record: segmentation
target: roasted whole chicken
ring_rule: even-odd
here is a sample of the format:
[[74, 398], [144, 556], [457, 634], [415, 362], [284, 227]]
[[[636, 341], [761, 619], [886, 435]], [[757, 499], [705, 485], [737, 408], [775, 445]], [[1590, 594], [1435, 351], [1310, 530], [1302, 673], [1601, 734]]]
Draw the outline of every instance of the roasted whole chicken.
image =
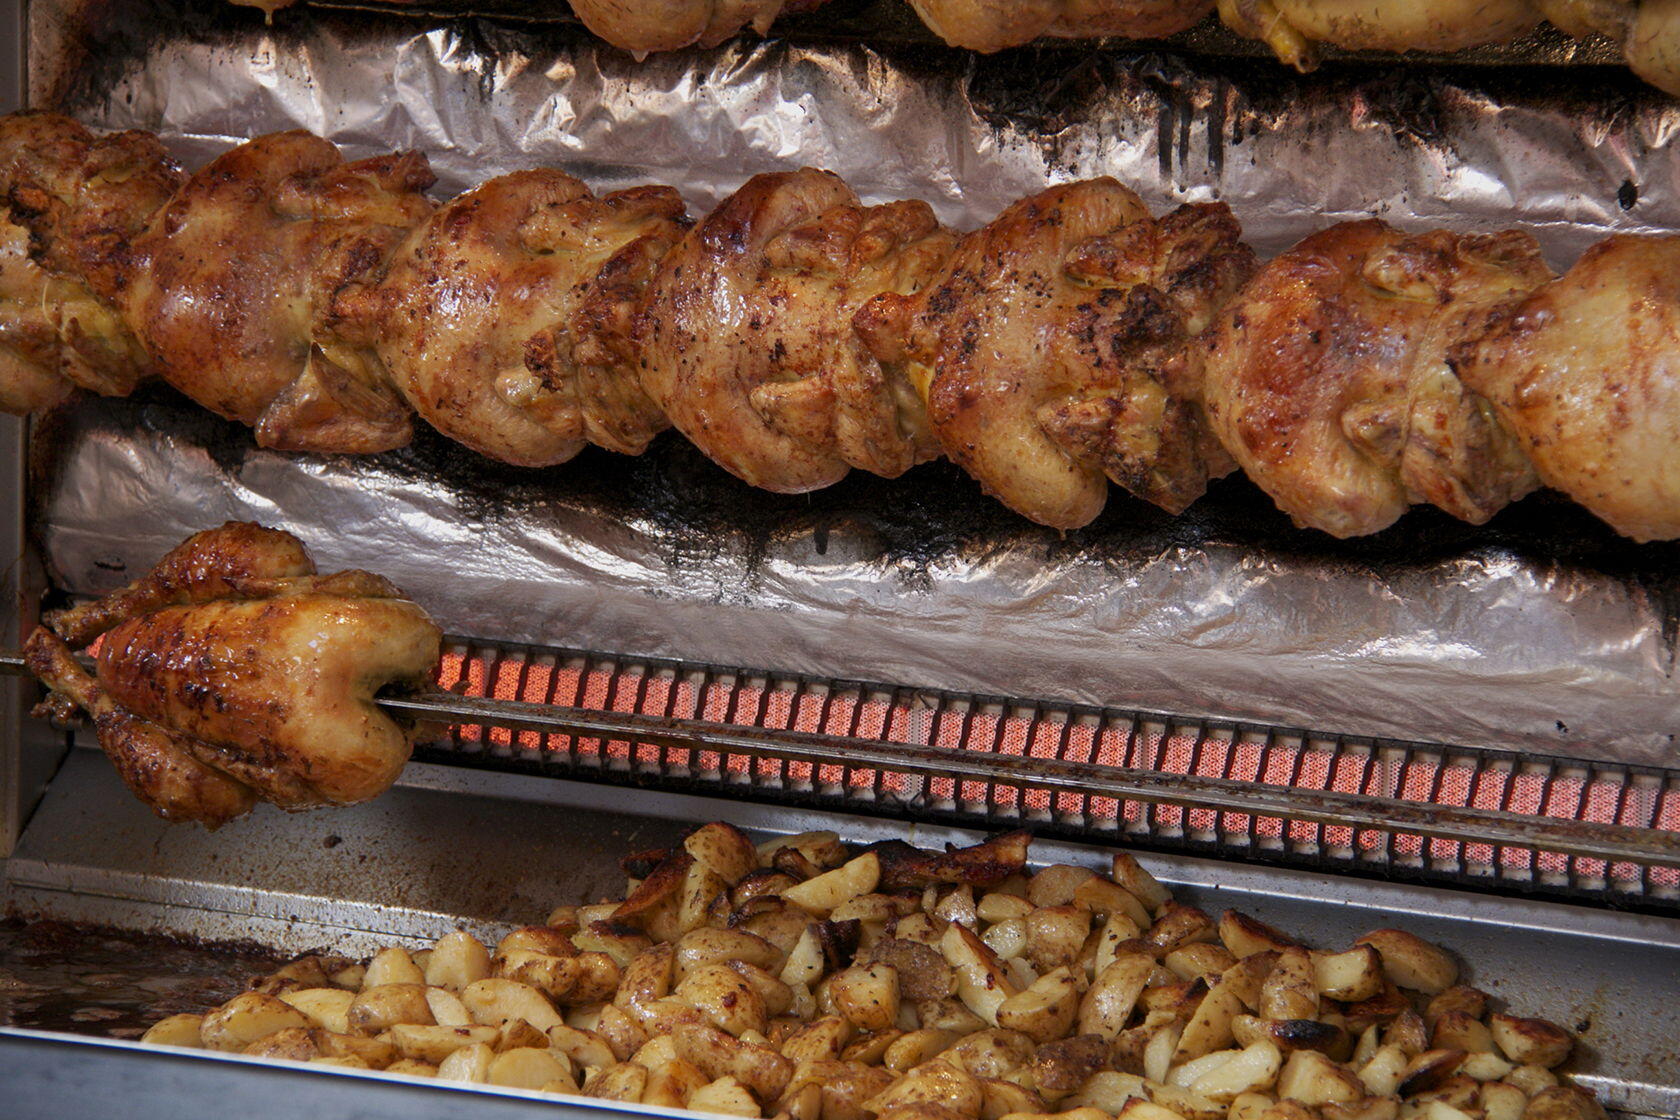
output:
[[1639, 541], [1680, 538], [1680, 237], [1614, 236], [1594, 246], [1563, 276], [1503, 310], [1495, 326], [1459, 348], [1454, 365], [1467, 386], [1491, 402], [1544, 483], [1567, 494], [1624, 535]]
[[785, 13], [792, 14], [817, 8], [827, 0], [571, 0], [572, 9], [590, 30], [617, 47], [640, 54], [680, 49], [687, 46], [714, 47], [751, 25], [758, 34], [767, 34], [773, 21]]
[[1540, 20], [1530, 0], [1218, 0], [1220, 15], [1227, 26], [1239, 34], [1265, 42], [1282, 62], [1306, 71], [1318, 65], [1317, 44], [1326, 43], [1348, 49], [1394, 51], [1420, 50], [1447, 52], [1514, 39], [1528, 33]]
[[397, 245], [433, 208], [422, 192], [434, 181], [424, 156], [410, 152], [346, 164], [333, 144], [304, 131], [263, 136], [227, 152], [193, 175], [137, 239], [123, 309], [162, 378], [210, 410], [253, 426], [260, 446], [295, 451], [367, 453], [403, 446], [411, 437], [411, 415], [399, 396], [378, 373], [366, 349], [348, 344], [330, 330], [333, 294], [375, 272]]
[[1156, 222], [1136, 195], [1110, 178], [1059, 186], [1013, 205], [991, 224], [965, 237], [936, 280], [915, 297], [881, 297], [865, 310], [859, 325], [878, 357], [908, 366], [910, 379], [925, 396], [933, 432], [945, 452], [1009, 507], [1042, 524], [1065, 529], [1090, 523], [1107, 503], [1107, 476], [1137, 495], [1175, 512], [1185, 508], [1232, 465], [1202, 424], [1198, 403], [1199, 355], [1189, 342], [1256, 266], [1233, 218], [1223, 205], [1187, 206]]
[[67, 117], [46, 113], [22, 113], [0, 118], [0, 410], [26, 412], [55, 405], [77, 388], [108, 395], [125, 395], [148, 372], [148, 360], [115, 305], [126, 276], [131, 239], [174, 192], [182, 178], [154, 135], [130, 131], [98, 137]]
[[[92, 717], [98, 741], [131, 791], [166, 819], [219, 826], [265, 799], [289, 810], [366, 801], [389, 788], [409, 758], [412, 735], [377, 708], [373, 694], [385, 686], [429, 684], [438, 665], [441, 634], [424, 612], [384, 578], [355, 569], [321, 577], [296, 537], [244, 522], [198, 533], [166, 555], [149, 574], [104, 599], [49, 615], [24, 646], [28, 667], [52, 690], [41, 712], [68, 719], [78, 707]], [[71, 651], [100, 638], [93, 674], [83, 668]]]
[[1041, 36], [1076, 38], [1118, 36], [1141, 39], [1171, 35], [1195, 25], [1214, 9], [1214, 0], [909, 0], [928, 28], [950, 45], [989, 53], [1030, 42]]
[[1339, 224], [1311, 237], [1267, 264], [1221, 314], [1206, 343], [1205, 408], [1213, 428], [1242, 468], [1297, 523], [1341, 538], [1373, 533], [1393, 523], [1414, 503], [1428, 502], [1478, 525], [1538, 485], [1532, 468], [1514, 437], [1459, 381], [1447, 359], [1454, 347], [1488, 329], [1498, 312], [1551, 278], [1536, 242], [1524, 233], [1465, 236], [1440, 231], [1408, 236], [1377, 220]]
[[646, 298], [638, 331], [644, 386], [682, 433], [725, 469], [755, 486], [786, 494], [808, 491], [836, 483], [853, 466], [891, 477], [936, 454], [918, 400], [894, 368], [875, 359], [851, 325], [856, 312], [878, 293], [912, 293], [930, 278], [955, 242], [923, 202], [902, 202], [869, 208], [833, 173], [808, 169], [756, 176], [690, 232], [666, 258]]
[[520, 466], [542, 467], [570, 460], [588, 441], [626, 454], [638, 454], [668, 423], [639, 385], [630, 335], [635, 308], [656, 267], [687, 226], [682, 198], [667, 187], [645, 187], [596, 198], [580, 181], [558, 170], [532, 170], [499, 177], [441, 207], [397, 249], [385, 273], [340, 293], [333, 332], [376, 351], [384, 373], [418, 414], [442, 433], [485, 455]]

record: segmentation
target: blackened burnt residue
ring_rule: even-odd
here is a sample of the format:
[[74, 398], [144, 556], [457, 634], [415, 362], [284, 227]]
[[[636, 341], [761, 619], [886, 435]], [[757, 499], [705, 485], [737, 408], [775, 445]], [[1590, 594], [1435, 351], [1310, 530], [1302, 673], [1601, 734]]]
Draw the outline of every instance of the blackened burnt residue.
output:
[[[892, 481], [857, 471], [835, 486], [807, 495], [779, 495], [756, 489], [728, 475], [675, 433], [666, 433], [645, 455], [630, 457], [591, 448], [570, 463], [538, 471], [490, 461], [420, 425], [411, 447], [379, 456], [336, 459], [337, 470], [392, 476], [446, 491], [463, 521], [542, 521], [560, 507], [611, 523], [637, 524], [668, 559], [737, 555], [750, 570], [777, 546], [808, 540], [815, 556], [838, 534], [864, 543], [865, 553], [913, 587], [927, 587], [936, 566], [1009, 552], [1056, 561], [1086, 560], [1110, 565], [1117, 571], [1181, 551], [1227, 546], [1249, 551], [1260, 561], [1312, 567], [1329, 575], [1395, 580], [1461, 561], [1514, 559], [1539, 571], [1604, 577], [1644, 590], [1663, 606], [1672, 642], [1680, 625], [1680, 542], [1634, 544], [1558, 493], [1541, 492], [1511, 506], [1485, 526], [1469, 526], [1431, 508], [1418, 508], [1383, 533], [1346, 541], [1294, 527], [1256, 487], [1238, 475], [1216, 482], [1206, 496], [1177, 518], [1113, 489], [1105, 512], [1088, 527], [1063, 534], [1028, 522], [986, 495], [972, 479], [947, 461], [925, 464]], [[126, 400], [83, 401], [65, 422], [72, 427], [92, 423], [107, 434], [147, 428], [205, 452], [219, 470], [233, 477], [256, 449], [247, 428], [217, 419], [166, 388], [153, 385]]]
[[242, 942], [205, 942], [192, 939], [47, 920], [30, 921], [14, 917], [0, 920], [0, 1026], [87, 1034], [126, 1039], [138, 1038], [152, 1023], [173, 1013], [202, 1013], [244, 990], [253, 978], [272, 972], [283, 960], [262, 947]]

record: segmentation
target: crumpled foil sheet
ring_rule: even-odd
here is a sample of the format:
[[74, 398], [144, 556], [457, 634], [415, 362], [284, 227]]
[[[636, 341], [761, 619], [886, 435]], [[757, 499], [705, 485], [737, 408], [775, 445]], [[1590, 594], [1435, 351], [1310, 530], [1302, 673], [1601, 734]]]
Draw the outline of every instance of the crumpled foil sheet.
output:
[[[395, 579], [456, 633], [930, 686], [1231, 717], [1348, 733], [1520, 748], [1661, 765], [1680, 765], [1680, 692], [1676, 680], [1680, 545], [1633, 546], [1557, 496], [1536, 495], [1478, 530], [1425, 510], [1378, 537], [1348, 543], [1293, 529], [1246, 480], [1225, 480], [1184, 518], [1171, 519], [1118, 493], [1095, 526], [1063, 536], [1012, 517], [948, 464], [928, 465], [895, 482], [857, 476], [828, 491], [792, 499], [749, 490], [670, 436], [638, 460], [596, 452], [551, 471], [513, 471], [426, 434], [406, 452], [351, 460], [257, 451], [245, 433], [158, 389], [129, 402], [84, 402], [44, 422], [36, 446], [33, 529], [56, 581], [74, 592], [101, 592], [135, 576], [184, 535], [229, 518], [255, 518], [302, 535], [324, 567], [365, 566]], [[193, 167], [236, 140], [285, 127], [312, 128], [357, 155], [411, 145], [429, 154], [446, 193], [523, 166], [558, 164], [603, 190], [652, 180], [678, 185], [699, 212], [756, 172], [813, 164], [837, 170], [869, 201], [919, 196], [964, 228], [1053, 181], [1112, 173], [1159, 207], [1218, 197], [1230, 202], [1263, 255], [1333, 221], [1376, 213], [1408, 227], [1529, 228], [1561, 268], [1607, 229], [1680, 229], [1678, 105], [1616, 72], [1352, 67], [1302, 80], [1268, 63], [1060, 50], [982, 58], [931, 49], [767, 42], [634, 61], [570, 28], [289, 11], [267, 29], [252, 12], [197, 0], [100, 8], [97, 18], [41, 0], [31, 6], [34, 96], [95, 126], [155, 129]]]

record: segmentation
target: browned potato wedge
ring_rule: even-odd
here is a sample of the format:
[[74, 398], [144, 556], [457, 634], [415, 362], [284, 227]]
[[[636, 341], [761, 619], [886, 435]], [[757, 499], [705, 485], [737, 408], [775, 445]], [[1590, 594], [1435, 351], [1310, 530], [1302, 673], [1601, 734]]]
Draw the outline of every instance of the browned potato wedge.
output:
[[508, 979], [488, 978], [470, 983], [461, 993], [461, 1001], [477, 1023], [498, 1027], [515, 1019], [523, 1019], [541, 1032], [564, 1022], [552, 1003], [541, 992], [527, 985]]
[[1103, 1070], [1094, 1074], [1077, 1090], [1057, 1103], [1065, 1109], [1094, 1107], [1110, 1115], [1118, 1114], [1130, 1100], [1147, 1100], [1144, 1077], [1112, 1070]]
[[776, 853], [784, 848], [797, 851], [812, 865], [823, 870], [835, 868], [846, 862], [847, 853], [837, 834], [831, 831], [813, 831], [772, 839], [759, 846], [757, 850], [760, 866], [771, 867]]
[[1345, 1059], [1353, 1049], [1348, 1034], [1342, 1027], [1317, 1020], [1267, 1020], [1247, 1015], [1237, 1015], [1232, 1022], [1232, 1031], [1238, 1045], [1247, 1046], [1262, 1040], [1270, 1041], [1285, 1053], [1300, 1049], [1318, 1050], [1333, 1058]]
[[1034, 908], [1022, 921], [1025, 940], [1025, 955], [1034, 968], [1041, 973], [1076, 962], [1090, 932], [1091, 912], [1074, 904]]
[[356, 998], [356, 993], [336, 988], [300, 988], [281, 993], [278, 998], [303, 1013], [310, 1021], [312, 1025], [342, 1034], [349, 1033], [347, 1018], [350, 1006]]
[[1487, 1052], [1495, 1050], [1495, 1040], [1492, 1032], [1487, 1025], [1464, 1011], [1446, 1011], [1435, 1019], [1431, 1033], [1431, 1047], [1435, 1049], [1459, 1049], [1468, 1053]]
[[865, 1111], [881, 1113], [904, 1106], [929, 1104], [947, 1108], [969, 1120], [978, 1120], [984, 1103], [984, 1092], [975, 1078], [947, 1063], [936, 1060], [915, 1068], [864, 1103]]
[[890, 965], [876, 963], [867, 965], [855, 965], [836, 974], [832, 980], [830, 992], [839, 1013], [862, 1031], [878, 1032], [892, 1028], [897, 1022], [900, 1004], [900, 994], [897, 970]]
[[398, 1059], [395, 1047], [388, 1041], [382, 1038], [369, 1038], [317, 1029], [310, 1032], [322, 1057], [355, 1057], [373, 1069], [385, 1069]]
[[436, 1078], [438, 1070], [435, 1066], [427, 1063], [405, 1059], [399, 1059], [384, 1068], [384, 1072], [404, 1076], [413, 1077]]
[[1312, 962], [1307, 950], [1296, 947], [1281, 951], [1261, 987], [1258, 1011], [1261, 1017], [1276, 1020], [1307, 1019], [1317, 1018], [1319, 1010], [1319, 996]]
[[696, 862], [704, 865], [729, 884], [734, 884], [759, 868], [759, 855], [753, 844], [741, 830], [725, 822], [712, 822], [697, 829], [684, 840], [683, 848]]
[[957, 975], [957, 997], [977, 1016], [990, 1025], [996, 1025], [998, 1007], [1018, 990], [997, 956], [968, 928], [953, 922], [947, 927], [940, 946], [944, 956]]
[[1028, 1087], [1009, 1081], [981, 1078], [979, 1082], [983, 1093], [983, 1100], [980, 1120], [995, 1120], [1009, 1114], [1042, 1112], [1046, 1106], [1042, 1098]]
[[430, 1025], [434, 1022], [427, 996], [428, 989], [419, 984], [392, 984], [367, 988], [355, 996], [346, 1013], [346, 1033], [367, 1037], [376, 1035], [396, 1024], [403, 1023]]
[[1280, 952], [1286, 949], [1299, 947], [1299, 943], [1271, 926], [1239, 911], [1232, 909], [1224, 911], [1219, 921], [1218, 930], [1220, 939], [1227, 949], [1237, 958], [1244, 958], [1257, 953], [1269, 951]]
[[1163, 958], [1162, 963], [1179, 978], [1185, 980], [1201, 979], [1212, 985], [1228, 970], [1235, 966], [1236, 961], [1230, 951], [1221, 945], [1204, 942], [1195, 942], [1170, 951]]
[[1077, 982], [1070, 968], [1060, 967], [1042, 976], [1025, 990], [1004, 1000], [997, 1008], [997, 1021], [1000, 1028], [1021, 1032], [1039, 1043], [1046, 1043], [1066, 1035], [1076, 1019], [1080, 1003], [1080, 994]]
[[320, 1050], [308, 1028], [291, 1027], [273, 1033], [248, 1045], [242, 1052], [248, 1056], [276, 1060], [307, 1062], [322, 1056]]
[[237, 996], [203, 1017], [200, 1026], [200, 1037], [205, 1048], [218, 1051], [239, 1052], [255, 1042], [279, 1031], [291, 1028], [309, 1029], [313, 1024], [304, 1014], [276, 997], [250, 990]]
[[1410, 1097], [1438, 1089], [1456, 1074], [1466, 1057], [1462, 1050], [1430, 1050], [1413, 1057], [1402, 1072], [1396, 1092], [1403, 1097]]
[[1321, 1053], [1310, 1050], [1300, 1050], [1290, 1055], [1280, 1071], [1275, 1091], [1279, 1098], [1289, 1099], [1310, 1107], [1334, 1103], [1344, 1103], [1358, 1100], [1367, 1095], [1366, 1088], [1359, 1078]]
[[1407, 932], [1393, 929], [1380, 929], [1362, 936], [1356, 943], [1374, 946], [1381, 958], [1383, 970], [1388, 979], [1402, 988], [1424, 992], [1429, 995], [1439, 994], [1456, 983], [1459, 972], [1456, 961], [1443, 950]]
[[578, 1087], [573, 1077], [569, 1061], [562, 1055], [550, 1050], [531, 1047], [520, 1047], [502, 1051], [492, 1060], [487, 1071], [488, 1084], [525, 1089], [539, 1089], [551, 1086], [564, 1086], [564, 1091], [576, 1092]]
[[438, 1065], [437, 1079], [442, 1080], [482, 1083], [487, 1083], [490, 1068], [496, 1057], [493, 1047], [485, 1043], [477, 1043], [454, 1051]]
[[439, 938], [435, 943], [427, 963], [423, 980], [429, 986], [458, 992], [472, 982], [486, 978], [490, 973], [490, 956], [484, 945], [471, 935], [459, 929]]
[[616, 1065], [600, 1070], [584, 1084], [582, 1091], [586, 1095], [602, 1099], [633, 1103], [640, 1103], [648, 1081], [647, 1068], [631, 1062], [622, 1062]]
[[1155, 969], [1154, 959], [1140, 953], [1127, 953], [1119, 956], [1097, 976], [1082, 998], [1077, 1019], [1079, 1033], [1097, 1033], [1111, 1040], [1117, 1038], [1129, 1021], [1139, 998]]
[[1020, 1032], [1002, 1029], [978, 1031], [961, 1039], [943, 1053], [943, 1060], [978, 1078], [1005, 1079], [1028, 1066], [1034, 1058], [1036, 1047], [1031, 1039]]
[[755, 988], [739, 973], [724, 964], [710, 964], [698, 968], [679, 982], [673, 993], [676, 999], [694, 1008], [724, 1031], [737, 1036], [748, 1030], [763, 1032], [768, 1024], [769, 1014], [764, 1001]]
[[1355, 1002], [1375, 997], [1382, 989], [1383, 972], [1381, 959], [1376, 949], [1369, 945], [1361, 945], [1342, 953], [1315, 953], [1311, 955], [1314, 980], [1318, 994], [1340, 1001]]
[[691, 1063], [679, 1058], [673, 1058], [658, 1066], [650, 1067], [648, 1081], [642, 1097], [642, 1103], [656, 1107], [669, 1108], [686, 1108], [690, 1097], [710, 1081], [705, 1074]]
[[1502, 1083], [1485, 1084], [1481, 1089], [1480, 1102], [1486, 1120], [1521, 1120], [1528, 1103], [1528, 1095], [1516, 1086]]
[[1166, 951], [1197, 942], [1213, 942], [1218, 940], [1217, 928], [1211, 918], [1201, 910], [1169, 900], [1157, 911], [1155, 923], [1144, 933], [1144, 940]]
[[201, 1033], [201, 1027], [205, 1016], [197, 1014], [182, 1013], [169, 1016], [155, 1023], [145, 1032], [140, 1041], [144, 1044], [188, 1048], [204, 1048]]
[[784, 954], [765, 939], [739, 929], [700, 928], [683, 935], [676, 945], [675, 963], [678, 976], [684, 976], [704, 965], [743, 961], [763, 969], [779, 971], [783, 964]]
[[1551, 1068], [1561, 1064], [1568, 1056], [1572, 1047], [1572, 1040], [1569, 1034], [1553, 1023], [1539, 1019], [1525, 1019], [1503, 1014], [1495, 1014], [1489, 1019], [1491, 1039], [1511, 1062], [1518, 1065], [1535, 1065]]
[[948, 1050], [960, 1037], [953, 1031], [925, 1027], [904, 1034], [895, 1040], [883, 1054], [882, 1063], [886, 1068], [894, 1073], [902, 1074]]
[[880, 879], [880, 864], [878, 856], [871, 852], [852, 860], [833, 870], [782, 891], [782, 897], [817, 917], [825, 917], [835, 908], [848, 899], [875, 891]]
[[1268, 1091], [1276, 1083], [1284, 1060], [1280, 1049], [1268, 1040], [1261, 1040], [1242, 1049], [1216, 1051], [1179, 1065], [1169, 1073], [1168, 1084], [1179, 1087], [1219, 1104], [1230, 1104], [1243, 1094]]
[[1140, 901], [1153, 914], [1157, 914], [1171, 899], [1171, 892], [1145, 869], [1128, 853], [1116, 853], [1112, 859], [1111, 878]]
[[689, 1109], [699, 1112], [751, 1117], [762, 1116], [762, 1111], [750, 1091], [737, 1078], [726, 1076], [708, 1083], [693, 1092], [688, 1101]]
[[479, 1044], [494, 1046], [499, 1036], [498, 1027], [476, 1024], [469, 1026], [450, 1026], [397, 1024], [390, 1027], [384, 1035], [402, 1058], [439, 1065], [454, 1052], [468, 1046]]
[[1476, 1020], [1484, 1019], [1487, 1013], [1489, 997], [1486, 993], [1468, 986], [1455, 985], [1432, 997], [1427, 1005], [1423, 1018], [1431, 1028], [1439, 1017], [1449, 1011], [1461, 1012]]
[[367, 964], [362, 985], [363, 990], [375, 987], [396, 984], [425, 984], [424, 973], [407, 951], [400, 947], [392, 946], [376, 954]]
[[793, 1073], [793, 1063], [770, 1048], [739, 1040], [710, 1024], [686, 1024], [675, 1027], [670, 1036], [677, 1054], [706, 1074], [708, 1081], [731, 1075], [745, 1084], [759, 1100], [777, 1100], [783, 1094]]
[[1033, 1081], [1040, 1096], [1052, 1104], [1084, 1085], [1090, 1077], [1108, 1065], [1109, 1047], [1106, 1039], [1097, 1034], [1085, 1034], [1041, 1045], [1035, 1052], [1031, 1068]]
[[1242, 1010], [1242, 1003], [1234, 990], [1220, 986], [1209, 990], [1201, 1000], [1184, 1028], [1172, 1059], [1174, 1065], [1194, 1059], [1228, 1046], [1234, 1039], [1232, 1021]]

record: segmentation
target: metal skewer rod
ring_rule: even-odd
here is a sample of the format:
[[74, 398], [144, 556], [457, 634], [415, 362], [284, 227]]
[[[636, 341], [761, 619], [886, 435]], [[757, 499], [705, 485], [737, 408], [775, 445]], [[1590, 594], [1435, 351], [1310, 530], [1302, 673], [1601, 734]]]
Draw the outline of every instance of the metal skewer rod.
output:
[[[430, 692], [382, 695], [375, 699], [384, 711], [410, 720], [464, 724], [741, 755], [752, 758], [871, 767], [923, 775], [1111, 797], [1158, 804], [1244, 813], [1364, 830], [1409, 833], [1432, 839], [1533, 848], [1575, 856], [1640, 864], [1680, 864], [1680, 833], [1476, 808], [1378, 798], [1340, 792], [1257, 785], [1229, 779], [1131, 769], [1042, 758], [1020, 758], [967, 750], [629, 713]], [[21, 656], [0, 654], [0, 672], [28, 674]]]

